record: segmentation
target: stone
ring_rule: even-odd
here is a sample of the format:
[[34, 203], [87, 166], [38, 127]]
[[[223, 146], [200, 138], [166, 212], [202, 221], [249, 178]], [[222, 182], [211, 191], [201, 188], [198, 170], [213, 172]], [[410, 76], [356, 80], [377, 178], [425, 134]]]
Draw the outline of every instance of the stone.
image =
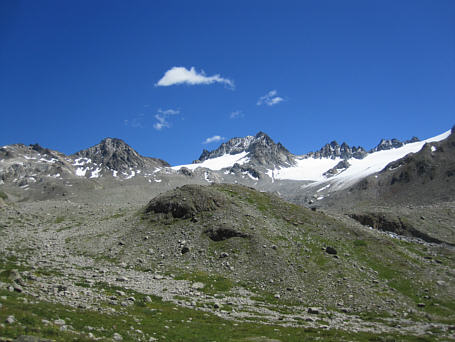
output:
[[205, 286], [206, 285], [201, 282], [196, 282], [194, 283], [193, 283], [191, 287], [196, 290], [203, 289]]
[[319, 308], [313, 307], [309, 307], [307, 312], [310, 314], [319, 314], [320, 312]]
[[441, 280], [438, 280], [436, 283], [438, 284], [436, 285], [443, 286], [445, 285], [445, 281]]
[[58, 319], [54, 321], [54, 324], [60, 326], [66, 325], [64, 324], [66, 323], [65, 320], [61, 319]]
[[229, 256], [230, 255], [226, 252], [222, 252], [220, 255], [220, 258], [225, 258]]
[[14, 321], [16, 321], [14, 316], [10, 315], [10, 317], [9, 315], [5, 321], [7, 324], [12, 324], [16, 322]]
[[421, 308], [425, 307], [425, 303], [418, 303], [417, 306]]
[[117, 281], [124, 282], [128, 281], [128, 278], [123, 276], [119, 276], [121, 277], [117, 277], [116, 280]]
[[335, 248], [328, 246], [325, 249], [326, 253], [333, 255], [336, 255], [337, 254], [337, 250]]
[[122, 341], [123, 339], [123, 338], [120, 334], [116, 333], [114, 333], [113, 337], [112, 337], [114, 341]]
[[144, 298], [145, 302], [150, 303], [152, 302], [152, 300], [150, 296], [147, 296]]
[[23, 291], [23, 288], [18, 284], [14, 284], [13, 287], [14, 291], [20, 293], [24, 292]]

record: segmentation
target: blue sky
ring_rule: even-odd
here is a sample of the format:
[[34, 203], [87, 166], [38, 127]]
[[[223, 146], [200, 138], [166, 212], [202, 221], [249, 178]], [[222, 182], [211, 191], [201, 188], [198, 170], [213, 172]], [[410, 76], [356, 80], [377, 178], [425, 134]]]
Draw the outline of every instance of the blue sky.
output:
[[351, 0], [279, 1], [30, 1], [0, 1], [0, 145], [16, 143], [35, 143], [70, 154], [93, 145], [106, 137], [120, 137], [143, 155], [162, 158], [173, 164], [187, 163], [198, 158], [203, 148], [215, 149], [222, 139], [265, 132], [296, 154], [309, 152], [332, 140], [371, 148], [383, 137], [405, 139], [415, 135], [421, 138], [431, 137], [451, 128], [455, 121], [455, 1], [431, 0], [355, 1]]

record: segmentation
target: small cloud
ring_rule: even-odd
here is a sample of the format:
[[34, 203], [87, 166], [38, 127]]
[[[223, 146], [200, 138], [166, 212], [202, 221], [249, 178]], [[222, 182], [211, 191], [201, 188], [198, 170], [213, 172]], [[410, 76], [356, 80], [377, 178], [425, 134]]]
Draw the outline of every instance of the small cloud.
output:
[[124, 121], [124, 125], [133, 128], [144, 128], [143, 121], [143, 117], [144, 115], [145, 114], [141, 113], [131, 119], [125, 119]]
[[158, 109], [158, 113], [154, 116], [157, 121], [153, 125], [154, 129], [158, 130], [162, 130], [164, 128], [170, 128], [171, 125], [168, 119], [171, 116], [180, 114], [180, 111], [171, 109], [165, 110]]
[[196, 85], [203, 84], [222, 83], [234, 89], [234, 83], [230, 80], [222, 77], [218, 74], [211, 76], [206, 76], [203, 70], [199, 74], [193, 67], [189, 70], [184, 67], [173, 67], [165, 72], [164, 76], [154, 85], [157, 86], [169, 86], [181, 84]]
[[273, 106], [285, 100], [281, 97], [275, 95], [277, 95], [277, 91], [275, 90], [271, 90], [265, 95], [260, 97], [258, 101], [257, 100], [257, 105], [259, 106], [263, 104], [265, 104], [269, 106]]
[[230, 119], [234, 119], [243, 118], [244, 116], [243, 112], [240, 110], [235, 110], [237, 111], [233, 111], [230, 115]]
[[207, 144], [215, 142], [219, 142], [225, 139], [225, 138], [218, 135], [215, 135], [215, 136], [207, 138], [202, 144]]

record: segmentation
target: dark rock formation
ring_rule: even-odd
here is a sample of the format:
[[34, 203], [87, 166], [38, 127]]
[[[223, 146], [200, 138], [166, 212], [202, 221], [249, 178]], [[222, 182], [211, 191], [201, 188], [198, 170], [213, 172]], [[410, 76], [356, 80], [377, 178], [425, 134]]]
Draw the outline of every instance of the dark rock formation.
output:
[[158, 214], [163, 214], [169, 217], [178, 218], [190, 218], [201, 212], [212, 211], [223, 206], [226, 202], [226, 198], [219, 192], [214, 190], [209, 187], [197, 185], [185, 185], [185, 186], [175, 189], [159, 196], [151, 200], [146, 207], [144, 214], [148, 216], [153, 213]]

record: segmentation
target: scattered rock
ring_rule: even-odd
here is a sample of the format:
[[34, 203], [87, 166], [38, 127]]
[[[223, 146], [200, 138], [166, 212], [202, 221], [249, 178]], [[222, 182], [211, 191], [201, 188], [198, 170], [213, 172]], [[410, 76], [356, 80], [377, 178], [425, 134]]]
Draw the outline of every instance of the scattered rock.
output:
[[205, 284], [201, 282], [197, 282], [193, 283], [191, 287], [196, 290], [203, 289], [205, 286]]
[[120, 334], [116, 333], [115, 332], [112, 338], [114, 341], [122, 341], [123, 339], [123, 338]]
[[60, 326], [66, 325], [64, 324], [66, 323], [65, 320], [61, 319], [58, 319], [54, 321], [54, 324]]
[[325, 249], [326, 253], [333, 255], [336, 255], [337, 254], [337, 250], [335, 248], [328, 246]]
[[316, 307], [309, 307], [307, 312], [310, 314], [318, 314], [320, 313], [320, 309]]
[[24, 336], [19, 336], [18, 338], [13, 341], [16, 342], [50, 342], [52, 341], [48, 339], [44, 339], [36, 336], [30, 336], [22, 335]]
[[9, 315], [5, 321], [7, 324], [11, 324], [15, 323], [16, 320], [14, 316], [12, 315], [10, 315], [10, 317]]

